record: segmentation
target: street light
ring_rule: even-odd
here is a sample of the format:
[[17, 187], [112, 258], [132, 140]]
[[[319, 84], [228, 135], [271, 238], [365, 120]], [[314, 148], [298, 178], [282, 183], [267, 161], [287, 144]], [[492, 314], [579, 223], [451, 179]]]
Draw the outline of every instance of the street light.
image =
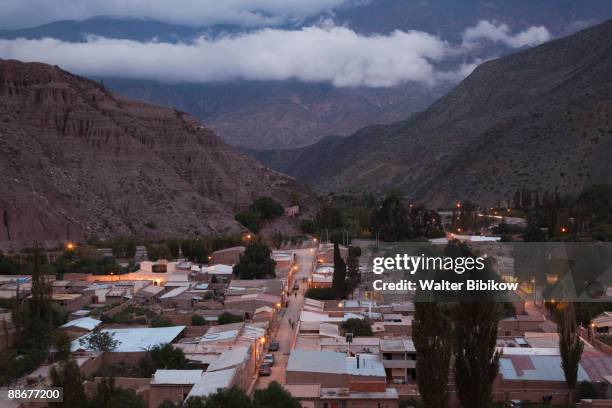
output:
[[66, 245], [66, 249], [69, 251], [71, 251], [75, 249], [75, 244], [71, 242], [67, 242]]

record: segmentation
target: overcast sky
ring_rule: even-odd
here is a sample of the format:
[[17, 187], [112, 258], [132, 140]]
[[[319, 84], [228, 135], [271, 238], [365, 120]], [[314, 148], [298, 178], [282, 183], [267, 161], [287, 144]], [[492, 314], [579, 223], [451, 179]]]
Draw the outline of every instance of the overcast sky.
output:
[[155, 19], [163, 22], [197, 26], [203, 26], [217, 24], [231, 24], [252, 27], [277, 25], [289, 20], [298, 19], [318, 14], [345, 4], [364, 0], [1, 0], [0, 13], [0, 28], [20, 28], [38, 25], [60, 20], [80, 20], [102, 15], [126, 16]]

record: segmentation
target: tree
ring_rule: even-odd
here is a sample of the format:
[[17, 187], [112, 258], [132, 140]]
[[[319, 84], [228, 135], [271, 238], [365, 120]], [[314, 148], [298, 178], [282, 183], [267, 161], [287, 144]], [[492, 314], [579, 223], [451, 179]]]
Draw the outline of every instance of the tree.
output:
[[286, 238], [281, 232], [277, 230], [273, 233], [271, 238], [272, 240], [273, 245], [276, 249], [280, 249]]
[[380, 231], [380, 238], [385, 241], [396, 241], [408, 238], [413, 238], [414, 234], [408, 221], [408, 212], [405, 206], [403, 194], [399, 191], [390, 191], [383, 201], [381, 206], [373, 210], [371, 218], [371, 230], [375, 232]]
[[346, 297], [347, 290], [346, 277], [346, 265], [340, 253], [339, 246], [336, 242], [334, 245], [334, 271], [332, 281], [332, 288], [335, 292], [338, 299], [342, 299]]
[[243, 211], [235, 214], [235, 219], [242, 225], [249, 230], [254, 233], [258, 233], [261, 229], [261, 214], [254, 211], [249, 210], [247, 211]]
[[[455, 376], [459, 398], [463, 407], [478, 408], [488, 408], [492, 400], [492, 385], [498, 373], [500, 356], [496, 346], [498, 323], [502, 314], [501, 304], [495, 292], [480, 291], [476, 293], [462, 293], [459, 301], [453, 309], [455, 369]], [[475, 257], [465, 244], [452, 243], [446, 246], [445, 255], [455, 258], [460, 257]], [[484, 269], [467, 271], [462, 276], [466, 279], [474, 279], [483, 280], [494, 279], [496, 275], [490, 270], [490, 264], [486, 263]]]
[[137, 395], [134, 390], [116, 387], [114, 378], [110, 377], [105, 377], [98, 384], [95, 393], [92, 398], [91, 403], [92, 406], [98, 408], [113, 408], [117, 407], [128, 408], [146, 408], [147, 406], [145, 400]]
[[61, 361], [66, 361], [70, 358], [71, 354], [71, 341], [70, 337], [67, 332], [62, 330], [58, 330], [53, 336], [53, 344], [57, 351], [56, 352], [57, 359]]
[[84, 337], [79, 339], [79, 344], [89, 350], [93, 350], [109, 352], [115, 350], [119, 344], [118, 340], [114, 339], [112, 332], [106, 331], [102, 331], [98, 328], [95, 328], [90, 334]]
[[561, 310], [561, 315], [558, 323], [559, 343], [562, 365], [567, 386], [572, 394], [576, 387], [578, 369], [583, 349], [583, 344], [578, 333], [574, 307], [573, 302], [558, 306], [562, 309]]
[[305, 234], [314, 234], [316, 231], [316, 225], [314, 221], [310, 219], [306, 219], [301, 221], [299, 226], [301, 231]]
[[220, 325], [234, 323], [241, 322], [244, 320], [242, 316], [232, 314], [232, 313], [227, 312], [223, 312], [218, 318], [218, 322]]
[[191, 324], [194, 326], [201, 326], [206, 325], [206, 321], [204, 317], [200, 315], [196, 314], [193, 314], [191, 320]]
[[356, 251], [352, 250], [353, 247], [349, 247], [347, 262], [346, 266], [347, 270], [346, 283], [348, 293], [352, 293], [359, 285], [361, 281], [361, 273], [359, 267], [359, 256], [356, 256]]
[[154, 315], [156, 316], [153, 316], [150, 322], [150, 327], [168, 327], [173, 326], [173, 325], [172, 321], [167, 318], [164, 317], [159, 315]]
[[546, 237], [542, 231], [538, 226], [537, 217], [533, 216], [528, 216], [528, 223], [523, 234], [523, 240], [526, 242], [541, 242], [546, 241]]
[[374, 335], [371, 328], [371, 323], [368, 319], [350, 318], [342, 322], [341, 326], [345, 333], [352, 333], [356, 337], [366, 337]]
[[83, 386], [83, 382], [80, 374], [80, 370], [74, 359], [69, 359], [51, 367], [50, 374], [53, 387], [59, 387], [63, 388], [63, 401], [56, 406], [70, 408], [75, 408], [84, 407], [86, 403], [86, 398]]
[[238, 263], [233, 268], [233, 273], [241, 279], [258, 279], [273, 278], [276, 276], [275, 271], [276, 262], [271, 257], [271, 251], [269, 247], [263, 244], [257, 243], [253, 243], [247, 247], [243, 255], [241, 255]]
[[249, 210], [260, 214], [262, 219], [266, 220], [275, 218], [284, 214], [284, 207], [272, 198], [264, 196], [258, 198], [250, 205]]
[[336, 300], [336, 292], [331, 288], [310, 288], [305, 292], [305, 297], [317, 300]]
[[445, 408], [447, 404], [447, 387], [452, 349], [452, 328], [447, 317], [445, 317], [437, 304], [433, 302], [415, 302], [415, 314], [413, 324], [413, 340], [417, 355], [416, 369], [418, 374], [417, 379], [419, 389], [424, 405], [429, 408]]
[[113, 239], [110, 244], [114, 258], [133, 258], [136, 252], [136, 242], [133, 238], [127, 237], [118, 237]]
[[189, 366], [189, 362], [185, 356], [183, 350], [178, 348], [174, 348], [171, 344], [164, 344], [162, 345], [157, 345], [152, 348], [149, 353], [154, 369], [187, 369]]
[[228, 389], [219, 389], [216, 393], [203, 397], [192, 397], [186, 401], [184, 408], [254, 408], [249, 398], [242, 389], [236, 386], [234, 386]]
[[205, 243], [200, 239], [193, 239], [189, 240], [183, 240], [180, 245], [182, 254], [189, 261], [201, 264], [204, 264], [208, 262], [208, 253], [205, 247]]
[[255, 390], [253, 397], [253, 404], [254, 408], [301, 408], [301, 404], [298, 399], [294, 397], [277, 382], [274, 381], [269, 384], [267, 388]]

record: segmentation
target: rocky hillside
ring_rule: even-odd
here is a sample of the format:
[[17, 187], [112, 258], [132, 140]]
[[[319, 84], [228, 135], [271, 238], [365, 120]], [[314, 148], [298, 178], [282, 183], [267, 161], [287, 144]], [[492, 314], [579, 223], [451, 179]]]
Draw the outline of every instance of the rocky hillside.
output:
[[[512, 192], [524, 186], [533, 189], [572, 192], [596, 182], [612, 182], [612, 66], [612, 20], [603, 24], [529, 50], [484, 63], [448, 94], [425, 111], [393, 125], [364, 129], [345, 139], [329, 138], [305, 149], [285, 152], [257, 152], [256, 156], [278, 169], [293, 174], [327, 192], [383, 191], [392, 187], [400, 187], [410, 196], [434, 205], [446, 205], [460, 199], [470, 198], [485, 203], [493, 203], [511, 196]], [[292, 158], [306, 154], [313, 158], [310, 165], [297, 168]]]
[[235, 151], [193, 117], [178, 110], [131, 101], [110, 93], [103, 86], [48, 65], [0, 59], [0, 214], [0, 240], [66, 239], [69, 230], [72, 238], [101, 237], [117, 234], [135, 234], [152, 237], [170, 234], [194, 234], [235, 232], [241, 229], [233, 218], [234, 211], [247, 205], [257, 196], [270, 195], [287, 204], [289, 192], [298, 191], [307, 201], [310, 197], [293, 179], [271, 170]]

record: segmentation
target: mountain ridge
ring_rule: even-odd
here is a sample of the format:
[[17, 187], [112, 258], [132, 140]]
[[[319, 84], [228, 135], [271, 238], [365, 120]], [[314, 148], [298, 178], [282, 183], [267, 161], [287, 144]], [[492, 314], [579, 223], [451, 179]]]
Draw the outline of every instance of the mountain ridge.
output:
[[288, 205], [290, 192], [298, 192], [306, 203], [313, 202], [309, 193], [292, 178], [269, 169], [234, 150], [209, 129], [185, 112], [135, 101], [113, 94], [97, 83], [45, 64], [0, 59], [0, 165], [2, 182], [0, 186], [0, 206], [5, 222], [0, 225], [0, 240], [66, 239], [68, 234], [74, 239], [130, 234], [153, 238], [171, 235], [192, 235], [241, 232], [242, 228], [233, 218], [234, 211], [245, 208], [256, 196], [269, 195]]
[[470, 199], [491, 203], [506, 199], [515, 191], [523, 187], [539, 190], [575, 192], [591, 183], [612, 181], [612, 170], [601, 154], [612, 152], [610, 115], [612, 104], [612, 19], [602, 24], [536, 47], [481, 64], [471, 75], [427, 109], [389, 127], [383, 126], [365, 142], [362, 130], [338, 143], [323, 141], [320, 145], [309, 147], [309, 154], [315, 156], [324, 151], [327, 157], [342, 157], [317, 168], [302, 168], [297, 172], [287, 165], [288, 157], [301, 154], [300, 150], [277, 153], [252, 153], [280, 170], [284, 170], [315, 186], [320, 192], [355, 193], [363, 190], [380, 192], [398, 186], [410, 197], [435, 205], [451, 205], [455, 200]]

